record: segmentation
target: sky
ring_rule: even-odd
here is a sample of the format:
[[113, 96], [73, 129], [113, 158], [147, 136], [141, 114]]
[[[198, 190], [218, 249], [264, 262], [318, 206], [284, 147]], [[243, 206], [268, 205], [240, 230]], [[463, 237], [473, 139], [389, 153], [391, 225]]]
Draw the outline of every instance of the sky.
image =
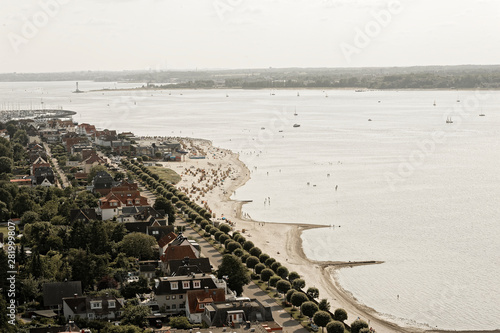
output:
[[500, 64], [500, 45], [498, 35], [500, 28], [500, 0], [0, 0], [0, 73], [21, 72], [44, 72], [94, 70], [153, 70], [291, 67], [367, 67], [484, 64]]

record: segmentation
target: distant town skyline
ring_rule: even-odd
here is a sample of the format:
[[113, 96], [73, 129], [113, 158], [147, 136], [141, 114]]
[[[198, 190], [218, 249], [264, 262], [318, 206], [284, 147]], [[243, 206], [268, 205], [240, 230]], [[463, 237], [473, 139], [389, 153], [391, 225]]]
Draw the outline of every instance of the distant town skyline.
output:
[[149, 70], [310, 67], [391, 67], [470, 64], [485, 65], [500, 63], [500, 44], [496, 42], [500, 24], [500, 1], [492, 0], [260, 0], [105, 0], [34, 0], [0, 2], [0, 73], [21, 72], [48, 72], [94, 70]]

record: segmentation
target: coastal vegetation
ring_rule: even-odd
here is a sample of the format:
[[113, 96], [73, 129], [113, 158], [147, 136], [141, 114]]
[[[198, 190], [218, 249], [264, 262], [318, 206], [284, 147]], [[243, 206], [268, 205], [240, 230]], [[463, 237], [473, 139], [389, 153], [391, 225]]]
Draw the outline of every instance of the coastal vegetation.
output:
[[314, 88], [344, 88], [379, 89], [500, 89], [500, 65], [461, 65], [459, 66], [438, 66], [362, 68], [272, 68], [228, 70], [183, 71], [125, 71], [115, 72], [93, 71], [58, 73], [8, 73], [0, 74], [0, 81], [78, 81], [89, 80], [99, 82], [133, 82], [138, 83], [137, 89], [209, 89], [213, 88], [256, 89], [270, 89], [291, 88], [295, 89]]

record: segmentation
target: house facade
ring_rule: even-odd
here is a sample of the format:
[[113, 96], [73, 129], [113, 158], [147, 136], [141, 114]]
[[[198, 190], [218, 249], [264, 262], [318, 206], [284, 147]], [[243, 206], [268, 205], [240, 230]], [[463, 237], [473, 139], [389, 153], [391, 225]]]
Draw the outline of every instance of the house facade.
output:
[[187, 304], [187, 291], [200, 291], [221, 289], [224, 294], [227, 294], [227, 288], [226, 281], [221, 279], [217, 279], [214, 275], [201, 273], [201, 274], [193, 273], [189, 275], [181, 276], [162, 277], [154, 280], [155, 284], [153, 288], [154, 295], [156, 301], [160, 307], [165, 307], [165, 312], [170, 315], [186, 314], [188, 310], [186, 310]]
[[111, 296], [97, 296], [93, 297], [89, 296], [74, 296], [72, 297], [63, 298], [63, 311], [64, 315], [67, 320], [77, 318], [75, 317], [86, 318], [91, 320], [98, 319], [108, 319], [112, 320], [120, 317], [124, 306], [124, 299]]

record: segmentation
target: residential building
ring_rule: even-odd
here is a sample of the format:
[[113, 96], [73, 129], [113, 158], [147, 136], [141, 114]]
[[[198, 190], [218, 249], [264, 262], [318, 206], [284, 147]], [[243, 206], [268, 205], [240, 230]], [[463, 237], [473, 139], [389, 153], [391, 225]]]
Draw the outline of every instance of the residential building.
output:
[[86, 318], [91, 320], [98, 319], [108, 319], [113, 320], [119, 318], [121, 315], [122, 310], [124, 306], [124, 298], [117, 298], [113, 296], [75, 296], [63, 298], [63, 312], [66, 319], [74, 319], [75, 317]]
[[274, 323], [272, 315], [271, 306], [262, 304], [256, 299], [248, 299], [240, 298], [240, 300], [237, 299], [231, 302], [215, 302], [205, 305], [202, 320], [209, 326], [224, 327], [236, 327], [248, 321], [253, 322], [265, 322]]
[[188, 276], [180, 276], [162, 277], [154, 280], [155, 282], [153, 289], [156, 301], [160, 307], [165, 307], [167, 315], [186, 314], [186, 308], [187, 292], [192, 290], [199, 291], [221, 289], [225, 295], [229, 293], [227, 291], [226, 280], [218, 279], [213, 275], [205, 274], [206, 273], [196, 274], [194, 273]]
[[45, 283], [42, 285], [43, 295], [43, 304], [45, 308], [54, 309], [58, 311], [62, 309], [63, 303], [63, 298], [71, 297], [75, 295], [80, 296], [82, 295], [82, 290], [81, 281], [69, 281], [65, 282], [57, 282]]

